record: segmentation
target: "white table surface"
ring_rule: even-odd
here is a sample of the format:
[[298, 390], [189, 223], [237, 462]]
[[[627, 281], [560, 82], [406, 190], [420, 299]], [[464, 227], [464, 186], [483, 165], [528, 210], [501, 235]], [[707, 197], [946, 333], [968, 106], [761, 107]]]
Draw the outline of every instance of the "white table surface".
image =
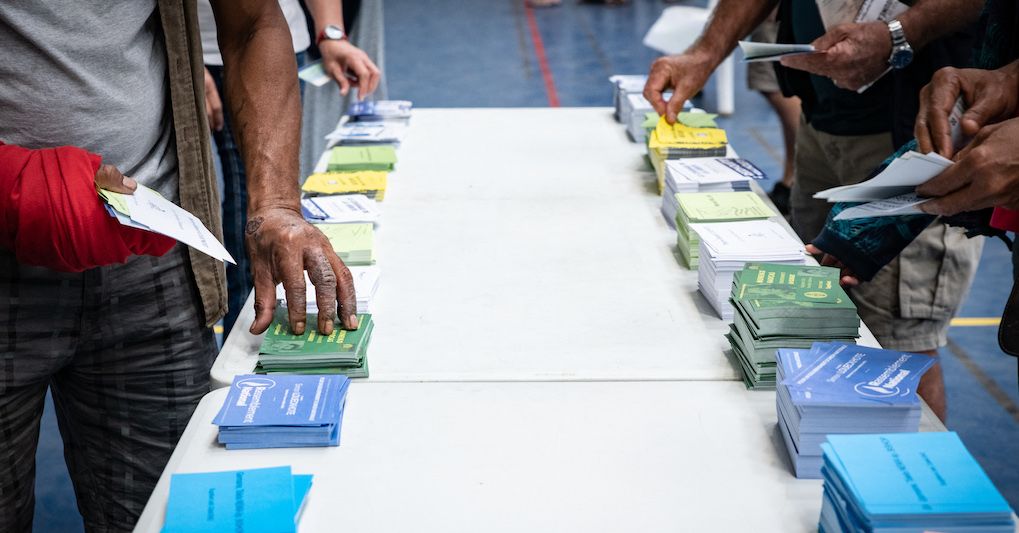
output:
[[[696, 272], [682, 268], [675, 255], [675, 232], [663, 221], [653, 173], [646, 167], [642, 146], [628, 141], [623, 126], [613, 121], [609, 108], [570, 108], [562, 109], [417, 109], [398, 154], [397, 172], [391, 174], [376, 239], [381, 281], [375, 305], [376, 329], [369, 352], [371, 381], [639, 380], [735, 380], [739, 378], [724, 354], [729, 347], [722, 335], [728, 329], [697, 291]], [[228, 386], [234, 375], [252, 372], [261, 338], [247, 333], [253, 314], [250, 298], [211, 372], [216, 387]], [[872, 335], [864, 328], [861, 344], [875, 345]]]
[[[164, 521], [170, 474], [290, 465], [295, 472], [316, 474], [301, 522], [301, 532], [490, 532], [550, 531], [561, 532], [765, 531], [815, 531], [821, 503], [821, 481], [794, 478], [776, 425], [775, 392], [747, 391], [740, 382], [615, 382], [353, 383], [349, 392], [340, 448], [228, 451], [216, 444], [216, 428], [210, 423], [229, 389], [215, 390], [202, 400], [141, 517], [135, 532], [158, 532]], [[922, 420], [922, 430], [944, 430], [927, 411]]]

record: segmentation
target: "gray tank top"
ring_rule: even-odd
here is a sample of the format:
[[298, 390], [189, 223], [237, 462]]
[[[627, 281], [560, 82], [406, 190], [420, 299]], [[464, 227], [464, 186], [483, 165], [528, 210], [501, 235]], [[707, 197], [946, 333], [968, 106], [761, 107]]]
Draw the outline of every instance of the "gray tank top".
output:
[[0, 2], [0, 141], [30, 148], [40, 148], [67, 145], [79, 146], [102, 156], [104, 163], [116, 165], [122, 172], [155, 189], [174, 202], [178, 200], [176, 147], [170, 108], [166, 50], [155, 0], [65, 0], [57, 1]]

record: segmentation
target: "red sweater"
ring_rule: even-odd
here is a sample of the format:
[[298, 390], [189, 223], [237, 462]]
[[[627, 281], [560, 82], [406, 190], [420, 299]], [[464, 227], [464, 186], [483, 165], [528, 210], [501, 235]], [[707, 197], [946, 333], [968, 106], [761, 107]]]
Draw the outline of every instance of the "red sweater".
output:
[[0, 142], [0, 247], [13, 251], [19, 263], [45, 267], [60, 271], [78, 272], [99, 266], [125, 262], [130, 255], [164, 255], [177, 241], [162, 235], [124, 226], [108, 214], [96, 192], [94, 180], [102, 158], [77, 147], [62, 147], [32, 150]]

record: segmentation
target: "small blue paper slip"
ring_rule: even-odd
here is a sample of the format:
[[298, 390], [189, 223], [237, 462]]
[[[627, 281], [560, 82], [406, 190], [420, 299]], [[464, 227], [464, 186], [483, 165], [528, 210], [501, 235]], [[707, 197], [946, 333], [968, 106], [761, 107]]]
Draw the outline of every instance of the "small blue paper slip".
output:
[[205, 473], [172, 474], [165, 524], [161, 533], [202, 532], [271, 533], [294, 533], [301, 509], [312, 484], [312, 475], [293, 475], [289, 466]]
[[286, 447], [332, 446], [339, 445], [343, 409], [350, 380], [342, 375], [242, 375], [235, 377], [223, 406], [213, 421], [219, 428], [219, 441], [229, 449], [275, 448]]
[[910, 530], [962, 531], [977, 528], [981, 531], [1013, 531], [1012, 510], [954, 432], [859, 435], [831, 435], [823, 446], [825, 497], [821, 518], [822, 528], [827, 531], [876, 530], [891, 528]]
[[365, 100], [352, 103], [348, 110], [348, 115], [353, 122], [376, 121], [391, 119], [406, 119], [410, 117], [413, 105], [411, 101], [403, 100]]
[[854, 344], [833, 343], [812, 347], [810, 357], [815, 359], [781, 382], [787, 386], [794, 403], [800, 405], [911, 405], [919, 403], [916, 391], [920, 378], [934, 363], [936, 359], [925, 355], [872, 348]]

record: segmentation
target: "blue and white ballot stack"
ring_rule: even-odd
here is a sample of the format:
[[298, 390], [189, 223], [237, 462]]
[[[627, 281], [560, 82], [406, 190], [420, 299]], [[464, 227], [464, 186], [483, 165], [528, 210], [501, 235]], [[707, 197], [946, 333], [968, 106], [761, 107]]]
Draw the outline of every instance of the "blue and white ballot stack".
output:
[[342, 375], [243, 375], [235, 377], [223, 407], [212, 422], [219, 427], [218, 441], [229, 449], [276, 448], [338, 446], [349, 379]]
[[829, 434], [844, 434], [910, 432], [918, 431], [922, 407], [916, 393], [920, 378], [935, 360], [928, 356], [841, 343], [814, 343], [810, 350], [777, 349], [777, 401], [778, 422], [797, 478], [821, 478], [822, 453], [821, 445]]
[[1012, 533], [1015, 527], [1011, 508], [954, 432], [926, 432], [920, 433], [857, 435], [831, 435], [824, 445], [824, 487], [819, 529], [820, 533], [855, 532], [910, 532], [935, 531], [943, 533], [968, 532], [995, 533]]

